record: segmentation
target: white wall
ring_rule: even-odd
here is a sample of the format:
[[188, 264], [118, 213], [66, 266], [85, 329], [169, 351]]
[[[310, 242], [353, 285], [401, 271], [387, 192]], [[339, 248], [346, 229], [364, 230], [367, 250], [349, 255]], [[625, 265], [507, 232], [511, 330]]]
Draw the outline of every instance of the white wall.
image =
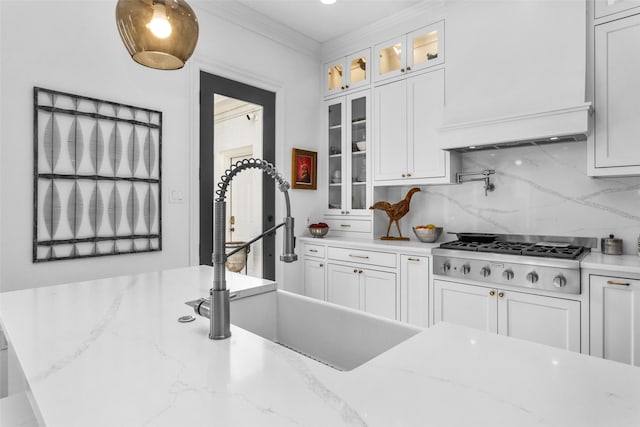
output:
[[[403, 235], [416, 239], [410, 226], [432, 223], [445, 228], [444, 232], [491, 232], [511, 234], [558, 235], [593, 237], [601, 238], [612, 234], [624, 239], [624, 254], [636, 254], [636, 240], [640, 231], [640, 177], [612, 178], [591, 178], [586, 175], [587, 162], [586, 143], [561, 143], [546, 145], [481, 151], [462, 154], [463, 171], [479, 171], [485, 169], [495, 169], [496, 173], [492, 178], [496, 188], [485, 197], [482, 182], [421, 187], [422, 192], [416, 193], [412, 199], [410, 213], [401, 220]], [[409, 187], [391, 189], [387, 195], [390, 202], [403, 198]], [[375, 221], [387, 221], [384, 212], [376, 212]], [[443, 234], [439, 242], [455, 240], [455, 236]]]
[[[206, 64], [208, 71], [223, 71], [221, 75], [242, 81], [249, 75], [252, 83], [263, 82], [278, 94], [277, 164], [290, 176], [290, 150], [294, 145], [312, 149], [318, 145], [319, 89], [319, 61], [199, 9], [200, 40], [192, 61], [182, 70], [167, 72], [142, 67], [131, 60], [120, 39], [115, 24], [115, 2], [103, 0], [85, 1], [4, 1], [0, 1], [0, 93], [0, 115], [3, 125], [0, 129], [1, 158], [0, 163], [0, 203], [2, 210], [0, 252], [0, 290], [4, 291], [189, 265], [197, 251], [197, 235], [193, 237], [193, 221], [197, 221], [197, 201], [189, 200], [197, 175], [197, 107], [197, 68]], [[163, 250], [159, 252], [32, 264], [31, 259], [32, 224], [33, 85], [163, 111], [162, 218]], [[293, 211], [303, 217], [313, 208], [313, 195], [293, 193]], [[183, 203], [168, 204], [168, 195], [174, 189], [187, 195]]]

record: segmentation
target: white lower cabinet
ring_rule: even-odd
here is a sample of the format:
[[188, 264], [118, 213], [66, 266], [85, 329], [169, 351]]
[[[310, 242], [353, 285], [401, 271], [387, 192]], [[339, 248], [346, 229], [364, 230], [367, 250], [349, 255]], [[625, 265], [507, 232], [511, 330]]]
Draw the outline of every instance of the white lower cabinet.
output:
[[393, 319], [397, 319], [396, 277], [394, 273], [365, 268], [357, 265], [342, 265], [329, 263], [327, 269], [327, 301], [337, 304]]
[[445, 321], [503, 335], [535, 342], [573, 351], [580, 351], [580, 301], [537, 295], [521, 292], [438, 280], [434, 280], [434, 308], [435, 322]]
[[304, 295], [317, 299], [326, 300], [325, 291], [325, 262], [321, 260], [309, 258], [304, 260]]
[[590, 295], [590, 354], [607, 359], [640, 366], [640, 280], [617, 277], [589, 275]]
[[429, 258], [425, 256], [400, 255], [400, 295], [401, 303], [400, 307], [401, 320], [411, 324], [423, 327], [428, 327], [428, 292], [429, 270]]

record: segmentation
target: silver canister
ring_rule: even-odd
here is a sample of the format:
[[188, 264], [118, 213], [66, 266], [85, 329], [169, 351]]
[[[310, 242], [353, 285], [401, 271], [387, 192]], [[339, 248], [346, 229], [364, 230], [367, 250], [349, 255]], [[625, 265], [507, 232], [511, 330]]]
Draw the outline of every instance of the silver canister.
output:
[[617, 255], [621, 255], [623, 251], [623, 240], [619, 238], [615, 238], [612, 233], [608, 238], [601, 238], [601, 252], [604, 254]]

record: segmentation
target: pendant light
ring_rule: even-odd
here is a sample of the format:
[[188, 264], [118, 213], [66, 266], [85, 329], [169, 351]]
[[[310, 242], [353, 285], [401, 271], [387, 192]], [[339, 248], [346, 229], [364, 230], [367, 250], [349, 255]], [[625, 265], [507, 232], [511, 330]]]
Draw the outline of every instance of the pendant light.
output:
[[134, 61], [148, 67], [164, 70], [173, 70], [182, 68], [193, 53], [198, 39], [199, 27], [196, 15], [189, 5], [183, 0], [118, 0], [116, 7], [116, 22], [121, 39]]

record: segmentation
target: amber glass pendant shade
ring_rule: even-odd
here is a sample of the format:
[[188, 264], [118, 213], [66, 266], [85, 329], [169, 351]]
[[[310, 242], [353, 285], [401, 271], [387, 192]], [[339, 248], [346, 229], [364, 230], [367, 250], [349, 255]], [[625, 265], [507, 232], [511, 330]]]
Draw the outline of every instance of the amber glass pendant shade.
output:
[[118, 0], [116, 7], [116, 21], [118, 30], [123, 42], [134, 61], [151, 68], [165, 70], [173, 70], [182, 68], [191, 56], [196, 46], [199, 32], [199, 27], [196, 15], [190, 6], [183, 0]]

